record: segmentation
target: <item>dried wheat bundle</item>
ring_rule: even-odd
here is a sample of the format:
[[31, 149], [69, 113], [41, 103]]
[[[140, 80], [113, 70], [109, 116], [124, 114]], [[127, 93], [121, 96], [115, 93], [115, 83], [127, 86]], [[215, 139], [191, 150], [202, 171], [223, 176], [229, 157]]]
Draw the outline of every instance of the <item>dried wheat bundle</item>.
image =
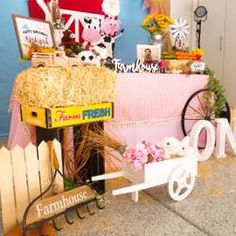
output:
[[67, 68], [55, 67], [33, 68], [28, 69], [18, 74], [16, 81], [16, 98], [21, 104], [38, 108], [50, 108], [79, 105], [85, 105], [104, 102], [109, 102], [114, 100], [116, 96], [116, 90], [117, 76], [115, 72], [103, 67], [99, 67], [87, 66], [88, 67]]
[[[75, 153], [74, 164], [74, 171], [73, 175], [78, 179], [82, 178], [82, 172], [81, 172], [88, 161], [91, 154], [93, 150], [105, 157], [106, 162], [114, 169], [116, 165], [115, 162], [120, 164], [120, 159], [117, 159], [117, 155], [118, 153], [122, 154], [127, 146], [120, 141], [106, 133], [104, 131], [98, 124], [94, 123], [92, 130], [89, 124], [85, 124], [87, 125], [82, 126], [77, 134], [75, 134], [76, 144], [75, 149], [76, 149]], [[67, 165], [71, 163], [66, 163]]]

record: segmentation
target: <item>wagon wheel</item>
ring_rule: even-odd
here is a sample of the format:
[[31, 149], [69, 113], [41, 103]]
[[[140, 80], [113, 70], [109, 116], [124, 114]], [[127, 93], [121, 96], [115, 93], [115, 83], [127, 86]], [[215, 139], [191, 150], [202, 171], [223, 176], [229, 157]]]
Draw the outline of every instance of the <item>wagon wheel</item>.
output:
[[[221, 113], [217, 118], [214, 110], [217, 97], [212, 91], [212, 98], [209, 103], [210, 104], [206, 104], [204, 97], [206, 92], [210, 90], [206, 89], [202, 89], [192, 94], [187, 101], [183, 109], [181, 119], [181, 124], [183, 133], [185, 136], [190, 134], [191, 131], [194, 124], [195, 123], [200, 120], [207, 120], [211, 122], [215, 127], [216, 125], [215, 119], [218, 118], [227, 118], [230, 123], [230, 108], [228, 103], [226, 102], [224, 107]], [[204, 130], [201, 134], [202, 138], [198, 139], [202, 141], [199, 144], [200, 149], [205, 147], [206, 138], [206, 134]]]
[[170, 196], [173, 200], [180, 201], [184, 200], [191, 192], [193, 189], [195, 182], [195, 174], [189, 170], [186, 166], [183, 165], [174, 170], [170, 177], [168, 185], [168, 191]]

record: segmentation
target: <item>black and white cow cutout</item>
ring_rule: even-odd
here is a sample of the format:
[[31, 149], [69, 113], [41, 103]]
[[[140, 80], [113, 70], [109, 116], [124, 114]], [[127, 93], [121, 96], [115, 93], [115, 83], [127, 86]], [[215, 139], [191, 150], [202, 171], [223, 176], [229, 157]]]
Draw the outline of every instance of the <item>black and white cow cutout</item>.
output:
[[124, 29], [122, 29], [118, 35], [114, 37], [107, 35], [105, 35], [101, 36], [101, 37], [99, 41], [91, 44], [93, 46], [97, 46], [106, 50], [107, 52], [107, 57], [113, 58], [114, 44], [116, 40], [117, 39], [122, 36], [123, 32], [124, 34]]
[[89, 50], [85, 50], [85, 51], [80, 52], [77, 57], [79, 60], [81, 64], [82, 65], [87, 66], [85, 65], [100, 66], [101, 64], [101, 58], [94, 52]]
[[100, 19], [93, 17], [84, 17], [81, 21], [83, 27], [82, 38], [85, 42], [90, 43], [94, 43], [100, 40], [101, 36], [100, 32], [101, 30], [101, 19]]

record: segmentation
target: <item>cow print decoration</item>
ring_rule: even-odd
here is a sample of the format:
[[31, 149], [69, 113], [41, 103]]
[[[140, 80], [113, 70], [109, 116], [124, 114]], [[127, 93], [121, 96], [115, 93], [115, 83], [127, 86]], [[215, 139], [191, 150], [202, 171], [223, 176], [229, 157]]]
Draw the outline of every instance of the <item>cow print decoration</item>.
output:
[[79, 58], [81, 65], [88, 65], [99, 66], [101, 65], [100, 61], [100, 57], [93, 52], [88, 50], [86, 50], [81, 52], [80, 52], [77, 57], [78, 58]]

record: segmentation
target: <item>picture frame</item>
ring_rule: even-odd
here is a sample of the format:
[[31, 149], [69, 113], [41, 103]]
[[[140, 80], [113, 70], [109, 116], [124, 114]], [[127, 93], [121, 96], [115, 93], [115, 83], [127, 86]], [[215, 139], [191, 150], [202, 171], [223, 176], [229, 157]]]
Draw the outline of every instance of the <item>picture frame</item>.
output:
[[161, 58], [161, 44], [154, 45], [144, 44], [137, 44], [137, 59], [144, 63], [151, 64], [149, 63], [154, 63], [158, 62]]
[[53, 35], [53, 29], [51, 23], [48, 21], [41, 20], [37, 19], [13, 14], [12, 16], [18, 44], [19, 49], [21, 56], [22, 59], [29, 60], [31, 59], [31, 51], [37, 51], [37, 49], [44, 48], [53, 48], [55, 47], [55, 43]]

